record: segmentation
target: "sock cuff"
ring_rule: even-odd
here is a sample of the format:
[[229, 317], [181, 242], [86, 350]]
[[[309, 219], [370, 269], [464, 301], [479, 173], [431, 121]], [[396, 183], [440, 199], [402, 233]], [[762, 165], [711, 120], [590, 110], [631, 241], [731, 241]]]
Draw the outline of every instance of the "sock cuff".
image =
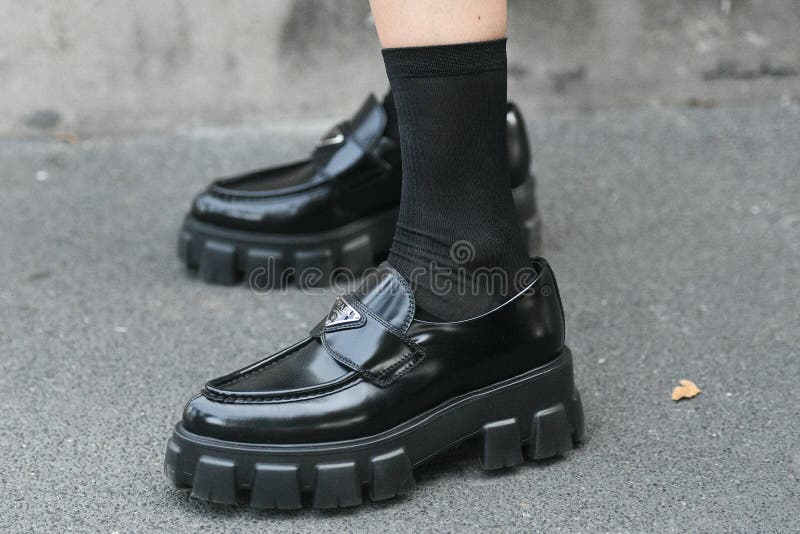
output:
[[466, 43], [415, 47], [389, 48], [382, 50], [386, 71], [389, 79], [408, 78], [419, 78], [462, 75], [477, 72], [505, 69], [507, 65], [506, 48], [506, 38], [496, 40]]

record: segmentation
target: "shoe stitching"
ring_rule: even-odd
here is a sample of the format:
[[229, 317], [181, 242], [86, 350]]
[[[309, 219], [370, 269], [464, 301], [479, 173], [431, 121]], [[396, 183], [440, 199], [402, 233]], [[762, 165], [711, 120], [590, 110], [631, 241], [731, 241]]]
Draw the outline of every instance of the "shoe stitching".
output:
[[[305, 187], [300, 190], [277, 194], [270, 192], [266, 192], [259, 194], [250, 194], [241, 196], [234, 190], [228, 189], [222, 184], [214, 183], [209, 191], [213, 195], [224, 200], [233, 200], [239, 202], [255, 202], [274, 199], [278, 201], [284, 198], [290, 198], [307, 194], [309, 190], [318, 188], [341, 176], [343, 171], [337, 174], [330, 174], [319, 169], [318, 172], [320, 179], [317, 183], [310, 183]], [[387, 167], [391, 167], [385, 159], [376, 154], [371, 150], [365, 150], [359, 144], [354, 142], [363, 152], [361, 159], [365, 156], [372, 156], [372, 163], [380, 170], [385, 171]], [[391, 177], [390, 173], [387, 178]]]
[[266, 363], [262, 366], [241, 375], [235, 377], [225, 382], [219, 384], [211, 387], [220, 388], [236, 384], [247, 378], [260, 374], [280, 363], [286, 361], [287, 357], [295, 353], [297, 350], [275, 357], [273, 361]]
[[[390, 385], [414, 368], [418, 363], [424, 359], [426, 355], [424, 352], [416, 354], [412, 352], [410, 353], [387, 369], [381, 372], [379, 376], [375, 378], [377, 384], [383, 387]], [[398, 369], [402, 367], [405, 363], [406, 368], [386, 378], [386, 376]]]
[[[375, 314], [362, 303], [356, 299], [357, 303], [353, 303], [366, 314], [373, 318], [380, 324], [390, 333], [406, 344], [411, 350], [405, 354], [396, 362], [377, 374], [367, 370], [331, 347], [328, 343], [324, 334], [320, 338], [323, 346], [329, 353], [335, 359], [356, 370], [367, 378], [379, 385], [385, 386], [389, 385], [405, 374], [423, 360], [427, 355], [426, 351], [411, 339], [396, 330], [396, 328]], [[384, 378], [397, 369], [402, 367], [405, 363], [410, 363], [409, 367], [393, 377], [389, 378]]]
[[385, 379], [381, 381], [380, 385], [384, 387], [390, 385], [413, 369], [425, 357], [424, 353], [423, 356], [418, 360], [411, 362], [406, 368], [399, 372], [389, 379]]
[[330, 177], [324, 173], [320, 173], [324, 178], [318, 183], [309, 185], [300, 190], [296, 191], [282, 193], [277, 195], [272, 193], [255, 194], [244, 196], [239, 196], [236, 192], [220, 191], [225, 186], [215, 185], [216, 189], [209, 190], [209, 193], [223, 200], [233, 200], [239, 202], [255, 202], [267, 200], [274, 200], [277, 202], [281, 202], [285, 199], [307, 194], [309, 190], [318, 188], [326, 183]]
[[414, 316], [416, 306], [414, 293], [408, 281], [393, 267], [387, 263], [385, 267], [393, 274], [393, 278], [403, 286], [409, 299], [409, 305], [407, 309], [407, 317], [403, 324], [403, 333], [407, 331]]
[[288, 395], [268, 395], [264, 396], [256, 395], [238, 394], [220, 393], [212, 391], [205, 391], [201, 394], [214, 402], [231, 403], [262, 403], [264, 404], [276, 401], [291, 400], [296, 400], [326, 395], [351, 387], [357, 383], [351, 379], [339, 384], [335, 384], [302, 394]]
[[416, 346], [416, 343], [406, 336], [404, 332], [401, 331], [396, 327], [378, 315], [366, 306], [361, 300], [354, 296], [353, 297], [353, 305], [380, 324], [388, 331], [408, 344]]
[[353, 368], [364, 377], [373, 382], [381, 386], [388, 386], [397, 379], [395, 378], [385, 378], [385, 376], [396, 368], [409, 360], [416, 355], [412, 352], [407, 353], [397, 362], [379, 374], [372, 373], [354, 362], [331, 347], [323, 337], [322, 342], [323, 346], [333, 358]]
[[353, 304], [360, 310], [375, 320], [391, 333], [408, 345], [411, 350], [420, 353], [424, 356], [427, 355], [423, 348], [402, 332], [371, 310], [357, 298], [354, 298]]
[[184, 413], [193, 401], [204, 395], [203, 394], [202, 392], [194, 394], [184, 405], [183, 409]]

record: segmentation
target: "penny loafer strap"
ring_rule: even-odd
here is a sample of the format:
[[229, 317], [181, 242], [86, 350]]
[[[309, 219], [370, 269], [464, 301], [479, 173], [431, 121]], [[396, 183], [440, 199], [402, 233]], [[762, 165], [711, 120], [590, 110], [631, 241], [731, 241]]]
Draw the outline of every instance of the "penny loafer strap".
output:
[[311, 334], [318, 338], [329, 354], [341, 364], [359, 373], [368, 381], [381, 387], [387, 387], [418, 364], [426, 356], [425, 351], [402, 332], [366, 307], [356, 299], [347, 300], [340, 297], [326, 320], [315, 327]]
[[362, 105], [351, 120], [341, 123], [329, 131], [319, 142], [311, 157], [314, 163], [324, 176], [331, 177], [339, 175], [352, 167], [374, 148], [383, 135], [387, 121], [386, 113], [381, 103], [371, 94]]

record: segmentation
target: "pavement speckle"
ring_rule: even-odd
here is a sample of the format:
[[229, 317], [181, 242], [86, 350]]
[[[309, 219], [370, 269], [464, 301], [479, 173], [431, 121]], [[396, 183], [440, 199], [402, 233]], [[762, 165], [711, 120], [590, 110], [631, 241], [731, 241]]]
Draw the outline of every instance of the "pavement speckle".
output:
[[[530, 124], [545, 232], [544, 253], [555, 267], [566, 308], [568, 333], [586, 409], [587, 442], [563, 460], [525, 465], [503, 474], [487, 474], [478, 469], [475, 444], [466, 444], [418, 470], [416, 491], [400, 499], [343, 511], [264, 512], [202, 503], [169, 486], [162, 473], [164, 446], [182, 405], [204, 380], [248, 363], [299, 338], [327, 309], [332, 295], [268, 294], [206, 285], [185, 273], [174, 252], [178, 225], [192, 195], [214, 176], [284, 161], [303, 152], [324, 128], [309, 123], [286, 129], [215, 130], [91, 140], [68, 144], [52, 141], [0, 141], [4, 191], [0, 198], [0, 388], [0, 481], [2, 525], [14, 531], [309, 531], [689, 531], [798, 531], [800, 403], [800, 210], [800, 133], [797, 106], [763, 105], [756, 107], [560, 114]], [[693, 399], [674, 404], [668, 396], [677, 379], [695, 380], [704, 393]], [[30, 177], [56, 169], [59, 177], [40, 184]]]

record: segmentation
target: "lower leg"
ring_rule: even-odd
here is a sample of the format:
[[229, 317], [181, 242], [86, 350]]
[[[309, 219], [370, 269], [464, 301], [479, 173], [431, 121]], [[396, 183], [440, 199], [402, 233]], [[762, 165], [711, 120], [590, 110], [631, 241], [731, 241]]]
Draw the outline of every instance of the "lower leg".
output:
[[458, 320], [478, 315], [507, 300], [523, 286], [529, 259], [515, 215], [508, 173], [505, 143], [506, 87], [505, 25], [506, 0], [474, 1], [411, 1], [371, 0], [372, 8], [382, 45], [399, 48], [384, 48], [384, 57], [397, 109], [403, 164], [403, 189], [396, 233], [388, 261], [411, 282], [420, 308], [441, 319]]
[[425, 46], [486, 41], [504, 38], [506, 33], [507, 0], [369, 0], [382, 48]]

